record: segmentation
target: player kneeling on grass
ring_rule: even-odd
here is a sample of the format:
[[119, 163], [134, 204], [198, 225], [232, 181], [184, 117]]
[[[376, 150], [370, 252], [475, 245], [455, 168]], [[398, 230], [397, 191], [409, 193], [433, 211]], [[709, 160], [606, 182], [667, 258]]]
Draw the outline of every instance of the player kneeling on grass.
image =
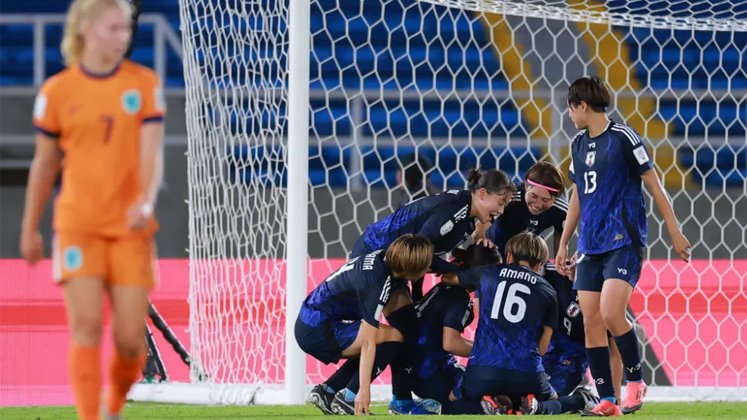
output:
[[306, 353], [327, 364], [337, 362], [342, 358], [360, 358], [358, 371], [341, 391], [332, 397], [317, 385], [309, 397], [310, 401], [326, 414], [356, 414], [369, 413], [371, 381], [382, 372], [402, 346], [403, 336], [398, 330], [378, 323], [382, 314], [387, 315], [393, 306], [390, 300], [393, 285], [421, 278], [430, 266], [433, 254], [433, 246], [428, 239], [407, 233], [393, 241], [385, 251], [381, 250], [354, 258], [328, 277], [325, 281], [314, 289], [304, 301], [295, 326], [295, 334], [298, 344]]
[[[451, 391], [461, 380], [465, 368], [458, 364], [454, 356], [468, 357], [472, 347], [472, 342], [461, 335], [465, 328], [474, 321], [473, 303], [467, 290], [439, 283], [428, 292], [415, 307], [418, 319], [413, 356], [412, 390], [421, 400], [401, 399], [394, 395], [389, 407], [390, 414], [430, 414], [441, 410], [441, 405], [448, 403]], [[466, 250], [457, 249], [452, 252], [456, 260], [463, 262], [465, 267], [500, 263], [500, 258], [497, 249], [473, 245]], [[438, 410], [432, 407], [437, 404]]]
[[524, 414], [557, 414], [572, 410], [569, 405], [584, 405], [584, 398], [578, 395], [559, 398], [550, 385], [542, 365], [542, 355], [546, 352], [557, 321], [557, 303], [555, 290], [538, 273], [547, 260], [548, 252], [545, 240], [531, 233], [525, 232], [518, 234], [509, 240], [506, 246], [506, 264], [479, 268], [461, 272], [458, 276], [444, 276], [444, 282], [476, 290], [480, 297], [479, 320], [474, 343], [461, 388], [455, 388], [453, 397], [458, 398], [450, 403], [447, 412], [454, 414], [501, 414], [521, 405]]
[[[466, 339], [461, 335], [465, 328], [474, 321], [473, 303], [468, 291], [460, 287], [440, 284], [432, 288], [416, 306], [418, 318], [418, 326], [414, 349], [412, 391], [423, 400], [413, 403], [413, 400], [393, 400], [389, 407], [389, 412], [393, 414], [427, 414], [436, 410], [422, 410], [428, 406], [422, 401], [437, 401], [442, 406], [448, 406], [450, 394], [453, 388], [461, 382], [465, 367], [458, 364], [454, 356], [469, 357], [472, 347], [472, 341]], [[463, 267], [477, 267], [483, 265], [500, 263], [501, 259], [497, 249], [472, 244], [467, 250], [457, 249], [452, 252], [456, 260], [464, 263]]]

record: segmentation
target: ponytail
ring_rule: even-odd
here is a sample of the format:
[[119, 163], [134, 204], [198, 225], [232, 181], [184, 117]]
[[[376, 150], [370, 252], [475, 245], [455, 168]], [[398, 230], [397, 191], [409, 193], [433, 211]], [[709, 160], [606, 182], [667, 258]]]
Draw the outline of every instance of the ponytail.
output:
[[500, 170], [494, 169], [482, 172], [475, 168], [470, 170], [467, 176], [468, 186], [469, 191], [473, 193], [482, 188], [486, 189], [489, 194], [505, 194], [514, 193], [516, 190], [515, 186], [506, 173]]

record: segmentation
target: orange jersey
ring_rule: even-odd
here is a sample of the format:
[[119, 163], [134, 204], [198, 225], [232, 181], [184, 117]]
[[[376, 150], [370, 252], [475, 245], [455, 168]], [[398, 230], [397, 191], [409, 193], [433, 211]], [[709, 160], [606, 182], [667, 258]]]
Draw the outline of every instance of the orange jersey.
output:
[[[163, 121], [165, 106], [160, 81], [152, 70], [126, 60], [110, 75], [91, 75], [78, 65], [71, 66], [46, 81], [37, 97], [34, 108], [33, 122], [38, 131], [50, 137], [58, 139], [58, 145], [64, 154], [62, 165], [62, 188], [55, 205], [54, 226], [56, 231], [87, 233], [112, 237], [138, 235], [127, 226], [127, 212], [144, 194], [140, 179], [140, 153], [141, 127], [146, 123]], [[155, 229], [155, 219], [144, 232], [151, 234]]]

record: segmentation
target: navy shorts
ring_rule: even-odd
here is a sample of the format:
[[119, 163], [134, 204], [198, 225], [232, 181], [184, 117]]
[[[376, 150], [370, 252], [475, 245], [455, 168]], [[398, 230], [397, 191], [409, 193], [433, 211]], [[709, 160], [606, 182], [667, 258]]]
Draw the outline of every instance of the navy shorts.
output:
[[516, 401], [520, 401], [521, 397], [533, 393], [540, 402], [555, 398], [557, 394], [550, 384], [546, 372], [522, 372], [494, 367], [476, 366], [468, 366], [465, 372], [461, 391], [464, 398], [470, 400], [480, 400], [483, 395], [505, 395]]
[[632, 245], [628, 245], [621, 248], [601, 254], [583, 254], [578, 257], [576, 277], [573, 288], [577, 290], [601, 292], [603, 283], [608, 279], [621, 279], [627, 282], [634, 288], [639, 279], [642, 267], [643, 259], [643, 248]]
[[362, 321], [361, 320], [351, 321], [338, 321], [326, 320], [314, 327], [308, 325], [299, 318], [296, 322], [295, 327], [295, 336], [300, 348], [306, 353], [326, 364], [333, 363], [337, 363], [340, 359], [343, 351], [352, 345], [356, 338]]
[[412, 381], [412, 391], [419, 397], [425, 399], [435, 399], [443, 404], [447, 402], [450, 394], [454, 388], [461, 384], [463, 375], [465, 371], [461, 365], [449, 363], [443, 369], [437, 372], [433, 376], [427, 377], [415, 377]]
[[568, 395], [583, 381], [585, 373], [588, 367], [587, 359], [585, 354], [576, 354], [564, 355], [548, 354], [543, 357], [543, 364], [546, 374], [550, 377], [549, 381], [551, 385], [561, 396]]

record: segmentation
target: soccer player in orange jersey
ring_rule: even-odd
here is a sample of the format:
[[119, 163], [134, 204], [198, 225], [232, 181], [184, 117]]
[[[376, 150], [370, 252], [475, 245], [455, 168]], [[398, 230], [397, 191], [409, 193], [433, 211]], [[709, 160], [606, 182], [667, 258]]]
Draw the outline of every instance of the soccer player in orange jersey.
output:
[[[153, 212], [162, 174], [162, 148], [164, 105], [160, 81], [153, 71], [123, 59], [131, 38], [132, 10], [126, 0], [74, 0], [68, 12], [62, 48], [67, 68], [44, 83], [35, 102], [33, 120], [37, 129], [36, 150], [29, 177], [20, 243], [21, 255], [32, 264], [43, 258], [39, 221], [57, 175], [62, 170], [62, 187], [55, 204], [53, 251], [54, 280], [62, 285], [71, 330], [70, 375], [79, 418], [87, 419], [119, 418], [129, 389], [139, 376], [145, 356], [143, 339], [149, 292], [155, 283], [153, 235], [157, 228]], [[102, 327], [102, 299], [107, 293], [111, 300], [115, 351], [110, 366], [110, 384], [105, 406], [101, 406], [102, 383], [100, 346]]]

